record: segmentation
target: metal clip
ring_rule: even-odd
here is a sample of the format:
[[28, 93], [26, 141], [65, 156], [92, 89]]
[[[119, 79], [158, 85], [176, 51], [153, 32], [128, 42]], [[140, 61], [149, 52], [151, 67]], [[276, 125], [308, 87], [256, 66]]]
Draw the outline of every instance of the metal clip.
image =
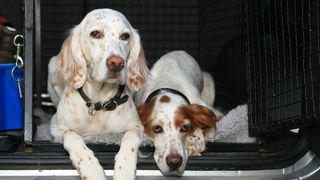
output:
[[86, 105], [88, 108], [88, 114], [91, 115], [95, 115], [95, 103], [91, 101], [88, 101], [86, 104]]
[[[21, 51], [21, 47], [25, 46], [24, 45], [24, 37], [21, 35], [16, 35], [14, 38], [13, 43], [17, 48], [16, 55], [15, 53], [14, 57], [16, 60], [15, 66], [12, 68], [11, 73], [12, 78], [17, 82], [18, 89], [19, 91], [19, 95], [21, 99], [22, 97], [22, 96], [21, 81], [23, 81], [23, 78], [20, 78], [15, 74], [17, 70], [17, 68], [22, 68], [24, 64], [22, 57], [20, 55]], [[17, 40], [20, 39], [22, 40]]]
[[[21, 35], [19, 34], [14, 37], [14, 41], [13, 42], [16, 47], [23, 47], [24, 45], [24, 37]], [[21, 38], [21, 42], [18, 41], [18, 38]], [[21, 52], [16, 52], [19, 53]]]
[[16, 55], [15, 53], [16, 65], [19, 69], [20, 68], [23, 66], [23, 60], [21, 56], [20, 57], [21, 51], [21, 49], [24, 45], [24, 37], [21, 35], [16, 35], [14, 38], [13, 42], [14, 44], [17, 48]]

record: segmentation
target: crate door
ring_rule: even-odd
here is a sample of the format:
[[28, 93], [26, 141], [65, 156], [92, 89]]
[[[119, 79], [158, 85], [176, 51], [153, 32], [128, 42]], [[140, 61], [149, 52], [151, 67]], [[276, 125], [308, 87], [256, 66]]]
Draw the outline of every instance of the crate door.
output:
[[247, 5], [248, 54], [247, 65], [249, 103], [249, 130], [250, 135], [254, 136], [269, 132], [295, 128], [315, 124], [320, 122], [320, 60], [320, 2], [316, 0], [266, 0], [260, 1], [248, 0]]

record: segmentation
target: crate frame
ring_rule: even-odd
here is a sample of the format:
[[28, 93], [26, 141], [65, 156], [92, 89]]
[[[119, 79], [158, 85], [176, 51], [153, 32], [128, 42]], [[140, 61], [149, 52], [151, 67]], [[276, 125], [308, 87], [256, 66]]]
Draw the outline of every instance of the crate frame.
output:
[[[37, 42], [41, 36], [37, 33], [40, 30], [36, 23], [40, 23], [40, 13], [39, 4], [40, 0], [25, 0], [25, 63], [25, 102], [24, 139], [25, 145], [24, 152], [33, 151], [32, 155], [29, 153], [21, 155], [29, 156], [29, 158], [23, 158], [13, 155], [9, 157], [4, 157], [0, 156], [0, 162], [6, 162], [0, 165], [2, 169], [10, 168], [14, 167], [18, 169], [23, 168], [27, 165], [29, 169], [39, 168], [40, 164], [42, 168], [47, 169], [54, 167], [58, 168], [63, 167], [68, 168], [72, 167], [67, 155], [63, 149], [62, 144], [55, 144], [51, 143], [47, 144], [38, 144], [34, 142], [32, 138], [33, 131], [33, 109], [36, 105], [34, 94], [35, 91], [40, 97], [41, 93], [33, 84], [38, 77], [33, 77], [35, 70], [41, 68], [35, 63], [40, 62], [41, 58], [33, 55], [41, 53], [41, 48]], [[259, 144], [252, 145], [244, 144], [212, 144], [207, 148], [215, 150], [211, 152], [205, 152], [202, 158], [190, 158], [190, 164], [194, 165], [192, 168], [199, 170], [196, 168], [206, 169], [208, 166], [215, 169], [248, 169], [279, 168], [287, 166], [293, 163], [309, 150], [308, 147], [308, 143], [304, 134], [303, 133], [295, 145], [293, 149], [287, 149], [279, 152], [263, 155], [259, 150], [263, 149], [263, 145]], [[113, 167], [110, 163], [115, 153], [105, 152], [106, 146], [99, 147], [101, 146], [92, 145], [92, 149], [97, 152], [97, 156], [104, 167]], [[139, 167], [146, 168], [153, 163], [153, 159], [143, 159], [138, 162]], [[229, 148], [233, 150], [236, 153], [220, 153]], [[245, 150], [248, 154], [242, 154]], [[36, 44], [32, 43], [35, 38]], [[59, 157], [55, 157], [58, 153]], [[35, 20], [35, 26], [33, 26]], [[41, 153], [46, 152], [46, 154]]]

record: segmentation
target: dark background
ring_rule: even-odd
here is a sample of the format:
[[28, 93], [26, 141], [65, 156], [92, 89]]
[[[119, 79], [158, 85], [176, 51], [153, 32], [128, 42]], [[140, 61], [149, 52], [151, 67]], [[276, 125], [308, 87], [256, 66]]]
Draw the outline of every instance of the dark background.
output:
[[[226, 112], [240, 104], [249, 103], [249, 124], [251, 125], [253, 134], [264, 133], [285, 128], [291, 128], [319, 122], [320, 104], [320, 71], [319, 52], [320, 46], [319, 1], [315, 0], [281, 0], [277, 1], [265, 0], [258, 1], [250, 0], [231, 0], [225, 1], [203, 0], [199, 1], [195, 0], [110, 0], [106, 1], [100, 0], [40, 0], [40, 23], [35, 22], [35, 27], [40, 27], [40, 31], [34, 34], [40, 34], [40, 42], [35, 45], [40, 48], [40, 54], [35, 53], [34, 88], [37, 94], [34, 101], [36, 106], [42, 106], [40, 94], [46, 93], [47, 67], [50, 58], [58, 53], [62, 43], [71, 28], [80, 22], [85, 15], [94, 8], [111, 8], [122, 12], [139, 32], [150, 67], [162, 55], [173, 50], [185, 50], [195, 58], [203, 69], [211, 73], [215, 79], [216, 91], [216, 98], [215, 105]], [[23, 23], [23, 0], [0, 0], [0, 15], [6, 16], [11, 23], [21, 32]]]
[[0, 16], [2, 16], [6, 17], [11, 24], [16, 28], [19, 33], [23, 32], [22, 31], [23, 23], [24, 12], [23, 14], [23, 0], [0, 0]]
[[[97, 0], [56, 0], [54, 1], [40, 1], [41, 11], [41, 72], [35, 73], [42, 76], [41, 88], [45, 93], [46, 89], [46, 83], [47, 65], [50, 58], [58, 53], [62, 43], [68, 32], [74, 25], [78, 24], [87, 13], [96, 8], [111, 8], [120, 11], [126, 16], [133, 26], [139, 31], [146, 56], [150, 66], [159, 58], [167, 52], [175, 50], [185, 50], [195, 58], [203, 69], [209, 72], [214, 76], [216, 88], [216, 98], [215, 105], [226, 111], [240, 104], [245, 103], [247, 98], [246, 89], [245, 60], [245, 46], [244, 23], [245, 14], [244, 7], [245, 1], [241, 0], [216, 1], [204, 0], [200, 1], [192, 0], [137, 0], [133, 1], [129, 0], [111, 0], [107, 1]], [[36, 90], [40, 85], [38, 84]]]

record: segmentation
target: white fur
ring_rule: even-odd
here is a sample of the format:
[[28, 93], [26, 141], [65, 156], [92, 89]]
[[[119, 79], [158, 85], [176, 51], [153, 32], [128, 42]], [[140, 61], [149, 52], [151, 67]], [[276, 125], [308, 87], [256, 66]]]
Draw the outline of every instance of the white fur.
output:
[[[110, 9], [99, 9], [91, 12], [83, 19], [81, 23], [74, 28], [64, 43], [59, 54], [51, 59], [49, 64], [48, 87], [48, 91], [52, 100], [57, 107], [57, 111], [51, 120], [51, 132], [55, 142], [63, 142], [65, 148], [69, 153], [73, 164], [77, 169], [83, 179], [106, 179], [102, 168], [91, 150], [87, 148], [83, 139], [88, 136], [92, 135], [110, 133], [124, 133], [120, 149], [115, 159], [115, 169], [114, 179], [118, 180], [129, 179], [135, 179], [135, 174], [138, 148], [141, 142], [142, 132], [143, 128], [141, 124], [134, 104], [131, 98], [125, 103], [120, 105], [113, 111], [97, 111], [94, 115], [90, 115], [84, 101], [79, 94], [77, 89], [82, 87], [87, 96], [92, 100], [96, 102], [102, 102], [107, 101], [116, 94], [120, 84], [126, 84], [131, 88], [137, 90], [144, 82], [145, 77], [148, 72], [138, 33], [130, 24], [123, 14]], [[106, 65], [106, 60], [112, 56], [116, 56], [124, 60], [124, 68], [119, 72], [113, 72], [108, 69]], [[99, 38], [93, 38], [90, 34], [94, 31], [99, 31], [104, 35]], [[120, 38], [122, 33], [129, 33], [130, 37], [127, 41]], [[131, 95], [127, 89], [123, 94]]]

